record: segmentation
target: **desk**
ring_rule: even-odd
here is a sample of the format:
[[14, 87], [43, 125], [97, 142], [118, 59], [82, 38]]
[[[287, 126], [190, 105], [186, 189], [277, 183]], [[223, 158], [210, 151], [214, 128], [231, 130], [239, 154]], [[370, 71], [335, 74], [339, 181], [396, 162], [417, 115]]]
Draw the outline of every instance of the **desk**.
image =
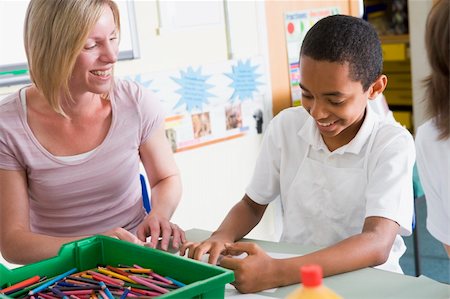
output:
[[[360, 270], [324, 278], [324, 284], [342, 296], [346, 299], [414, 299], [450, 299], [450, 286], [430, 279], [424, 276], [415, 277], [394, 273], [372, 268], [366, 268]], [[305, 254], [314, 251], [316, 248], [312, 246], [303, 246], [283, 243], [246, 239], [257, 244], [267, 251], [277, 253], [300, 254]], [[284, 298], [291, 292], [300, 286], [298, 284], [279, 288], [274, 293], [262, 292], [257, 294], [271, 298]], [[204, 230], [193, 229], [186, 231], [186, 236], [188, 240], [197, 242], [206, 239], [212, 233]]]

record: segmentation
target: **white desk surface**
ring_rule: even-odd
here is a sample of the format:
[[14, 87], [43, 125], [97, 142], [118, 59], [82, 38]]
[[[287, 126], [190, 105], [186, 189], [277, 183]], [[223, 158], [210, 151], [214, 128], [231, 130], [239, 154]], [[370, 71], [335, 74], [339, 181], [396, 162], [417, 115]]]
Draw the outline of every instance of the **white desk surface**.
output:
[[[346, 299], [425, 299], [450, 299], [450, 286], [433, 280], [425, 276], [415, 277], [381, 270], [372, 268], [366, 268], [360, 270], [324, 278], [324, 284]], [[254, 242], [267, 251], [278, 253], [297, 254], [301, 255], [312, 251], [316, 248], [309, 246], [301, 246], [283, 243], [254, 240], [246, 240]], [[301, 285], [298, 284], [285, 287], [282, 287], [270, 292], [262, 292], [255, 294], [257, 296], [246, 295], [236, 296], [236, 298], [284, 298], [291, 292]], [[200, 241], [205, 239], [209, 236], [211, 232], [195, 229], [185, 231], [189, 241]], [[234, 297], [236, 291], [227, 288], [225, 293], [226, 297]]]

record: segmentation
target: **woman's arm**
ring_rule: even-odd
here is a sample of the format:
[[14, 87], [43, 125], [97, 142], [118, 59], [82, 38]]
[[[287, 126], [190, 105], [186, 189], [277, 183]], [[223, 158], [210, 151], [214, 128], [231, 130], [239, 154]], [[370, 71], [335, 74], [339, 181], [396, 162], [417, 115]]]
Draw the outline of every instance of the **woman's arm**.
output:
[[137, 235], [140, 240], [145, 242], [148, 236], [152, 237], [150, 244], [151, 248], [156, 246], [160, 237], [162, 237], [161, 244], [162, 249], [167, 250], [170, 238], [172, 236], [173, 247], [177, 248], [185, 239], [184, 232], [176, 225], [169, 222], [181, 198], [182, 186], [179, 171], [177, 167], [169, 144], [166, 138], [163, 123], [148, 139], [145, 143], [141, 145], [139, 151], [141, 159], [148, 177], [151, 189], [151, 212], [139, 227], [137, 231]]
[[27, 181], [25, 171], [18, 171], [0, 170], [0, 249], [4, 258], [8, 261], [19, 264], [25, 264], [35, 262], [39, 260], [55, 256], [62, 244], [82, 238], [83, 237], [63, 238], [47, 236], [33, 233], [30, 231], [29, 210], [27, 187]]
[[[21, 170], [0, 170], [0, 250], [3, 256], [7, 261], [18, 264], [27, 264], [55, 256], [63, 244], [84, 238], [89, 236], [63, 237], [55, 237], [31, 232], [30, 228], [29, 213], [29, 202], [27, 188], [27, 180], [25, 171]], [[135, 243], [143, 244], [133, 235], [127, 231], [121, 228], [115, 228], [103, 234]]]

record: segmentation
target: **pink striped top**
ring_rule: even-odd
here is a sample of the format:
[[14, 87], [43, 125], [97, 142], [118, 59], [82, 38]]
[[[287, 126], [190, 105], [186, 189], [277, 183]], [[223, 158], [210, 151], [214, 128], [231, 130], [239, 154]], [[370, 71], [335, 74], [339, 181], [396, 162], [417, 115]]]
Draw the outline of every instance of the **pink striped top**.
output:
[[11, 170], [24, 170], [27, 172], [31, 231], [54, 236], [75, 236], [101, 233], [115, 227], [122, 227], [133, 232], [145, 215], [142, 203], [139, 176], [139, 146], [147, 140], [155, 129], [162, 124], [164, 117], [162, 107], [157, 98], [149, 91], [132, 82], [117, 80], [111, 96], [112, 112], [112, 121], [110, 129], [102, 143], [90, 154], [76, 161], [66, 161], [59, 159], [47, 151], [35, 137], [27, 123], [26, 116], [22, 107], [19, 92], [11, 94], [0, 103], [0, 169]]

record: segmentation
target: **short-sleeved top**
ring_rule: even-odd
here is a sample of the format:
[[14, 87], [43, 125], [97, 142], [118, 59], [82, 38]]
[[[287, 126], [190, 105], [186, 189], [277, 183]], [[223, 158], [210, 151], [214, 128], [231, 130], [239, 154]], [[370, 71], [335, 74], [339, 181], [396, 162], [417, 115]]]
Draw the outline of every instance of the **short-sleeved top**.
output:
[[[246, 190], [247, 195], [258, 204], [268, 204], [280, 196], [283, 216], [283, 232], [282, 241], [308, 245], [329, 246], [362, 231], [365, 217], [376, 216], [390, 219], [400, 224], [400, 233], [405, 236], [412, 232], [413, 202], [412, 171], [415, 158], [414, 142], [410, 133], [398, 124], [380, 118], [367, 105], [365, 118], [361, 127], [356, 136], [347, 144], [330, 153], [313, 119], [302, 106], [283, 110], [271, 121], [265, 134], [252, 178]], [[301, 205], [287, 200], [295, 201], [294, 197], [287, 195], [291, 192], [305, 193], [311, 186], [303, 186], [291, 191], [294, 178], [301, 176], [309, 176], [311, 180], [331, 179], [330, 186], [338, 186], [340, 178], [332, 173], [325, 173], [317, 177], [317, 173], [296, 173], [307, 158], [317, 164], [328, 166], [331, 172], [335, 169], [362, 169], [366, 158], [367, 183], [360, 207], [361, 211], [356, 211], [354, 206], [348, 208], [345, 198], [332, 198], [334, 190], [327, 190], [341, 215], [332, 215], [333, 212], [323, 210], [325, 205], [321, 204], [320, 199], [303, 199], [315, 202], [303, 203], [316, 217], [301, 217], [303, 211], [298, 210], [298, 217], [290, 217], [290, 223], [285, 221], [287, 214], [292, 215], [291, 207], [299, 209]], [[383, 269], [400, 272], [398, 260], [406, 248], [400, 235], [397, 235], [389, 257], [392, 267], [388, 266]], [[347, 221], [332, 221], [333, 225], [323, 225], [331, 222], [327, 219], [347, 219]], [[356, 187], [362, 182], [355, 180], [348, 186], [352, 190], [351, 184]], [[368, 145], [372, 136], [373, 142]], [[285, 233], [290, 231], [290, 237]]]
[[444, 139], [439, 139], [439, 132], [435, 124], [435, 119], [432, 118], [420, 126], [417, 131], [415, 140], [416, 144], [418, 173], [424, 190], [427, 206], [427, 229], [434, 237], [443, 243], [450, 245], [450, 138]]
[[27, 178], [30, 212], [30, 228], [33, 232], [56, 236], [76, 236], [100, 233], [116, 227], [122, 227], [132, 232], [146, 215], [142, 203], [139, 176], [139, 148], [163, 122], [164, 116], [161, 104], [154, 94], [133, 82], [116, 80], [110, 98], [112, 109], [112, 121], [107, 135], [103, 141], [90, 155], [75, 161], [67, 161], [59, 159], [46, 150], [35, 137], [28, 125], [26, 115], [22, 106], [19, 91], [8, 96], [0, 104], [0, 169], [9, 170], [22, 170], [26, 172]]

